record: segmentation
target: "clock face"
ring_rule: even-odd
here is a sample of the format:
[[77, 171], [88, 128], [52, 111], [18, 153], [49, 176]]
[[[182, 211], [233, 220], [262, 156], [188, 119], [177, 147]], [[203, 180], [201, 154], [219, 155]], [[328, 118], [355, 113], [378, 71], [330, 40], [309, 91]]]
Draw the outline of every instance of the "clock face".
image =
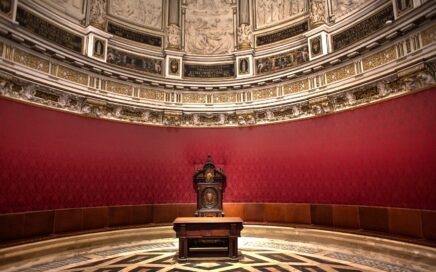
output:
[[215, 208], [217, 205], [218, 199], [217, 195], [218, 196], [216, 189], [210, 187], [203, 190], [202, 195], [202, 201], [203, 207], [210, 208]]

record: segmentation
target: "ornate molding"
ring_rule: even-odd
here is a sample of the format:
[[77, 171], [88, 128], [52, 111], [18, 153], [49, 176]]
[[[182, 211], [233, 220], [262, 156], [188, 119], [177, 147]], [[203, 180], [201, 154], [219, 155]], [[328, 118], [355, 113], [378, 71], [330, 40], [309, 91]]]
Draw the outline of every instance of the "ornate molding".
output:
[[[176, 110], [160, 110], [136, 107], [120, 103], [110, 102], [70, 93], [54, 88], [18, 78], [5, 72], [0, 73], [0, 95], [4, 97], [73, 113], [105, 119], [130, 122], [147, 125], [153, 125], [177, 127], [224, 127], [247, 126], [282, 122], [320, 116], [367, 105], [398, 97], [436, 86], [436, 60], [431, 62], [421, 63], [394, 73], [389, 76], [364, 85], [329, 94], [306, 99], [301, 101], [276, 107], [275, 106], [246, 110], [239, 110], [223, 112], [211, 112], [203, 111], [191, 112], [187, 110], [180, 111]], [[121, 85], [117, 85], [112, 82], [109, 89], [115, 92], [131, 92], [134, 90]], [[275, 90], [265, 89], [253, 93], [255, 99], [271, 95]], [[207, 95], [199, 95], [197, 96], [187, 96], [188, 102], [207, 99]], [[158, 93], [148, 92], [154, 94], [149, 97], [159, 97]], [[141, 90], [141, 94], [148, 94], [147, 90]]]

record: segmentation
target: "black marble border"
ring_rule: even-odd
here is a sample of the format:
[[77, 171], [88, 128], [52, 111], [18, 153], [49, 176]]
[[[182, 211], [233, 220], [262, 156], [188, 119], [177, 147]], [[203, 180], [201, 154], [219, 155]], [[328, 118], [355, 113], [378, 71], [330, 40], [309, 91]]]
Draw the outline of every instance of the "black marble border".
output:
[[234, 62], [230, 64], [219, 64], [213, 65], [191, 64], [183, 64], [184, 77], [195, 78], [227, 78], [235, 76], [235, 67]]
[[379, 11], [372, 16], [337, 34], [334, 34], [332, 37], [333, 50], [338, 50], [348, 46], [367, 37], [382, 28], [386, 25], [386, 21], [390, 20], [394, 20], [393, 5], [389, 5]]
[[110, 33], [123, 38], [126, 39], [145, 44], [158, 47], [162, 47], [162, 37], [156, 36], [151, 35], [134, 31], [118, 25], [113, 24], [112, 22], [108, 22], [107, 30], [109, 34]]
[[80, 36], [67, 31], [57, 26], [52, 24], [47, 21], [24, 9], [19, 6], [17, 6], [16, 21], [23, 27], [37, 35], [42, 37], [56, 44], [61, 46], [72, 50], [81, 54], [82, 50], [83, 38]]
[[301, 34], [307, 31], [309, 26], [308, 21], [304, 21], [304, 22], [276, 32], [270, 34], [259, 36], [256, 37], [256, 46], [260, 46], [272, 43], [286, 39], [290, 38], [297, 35]]

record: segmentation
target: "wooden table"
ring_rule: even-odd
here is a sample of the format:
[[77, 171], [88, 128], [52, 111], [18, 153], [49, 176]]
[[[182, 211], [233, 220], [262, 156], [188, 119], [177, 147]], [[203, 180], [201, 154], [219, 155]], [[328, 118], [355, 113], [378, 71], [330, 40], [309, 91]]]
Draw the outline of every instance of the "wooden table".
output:
[[178, 217], [173, 223], [173, 227], [176, 232], [176, 237], [179, 238], [179, 249], [178, 260], [186, 260], [192, 257], [225, 257], [234, 260], [238, 260], [238, 245], [237, 240], [243, 227], [243, 222], [241, 218], [237, 217]]

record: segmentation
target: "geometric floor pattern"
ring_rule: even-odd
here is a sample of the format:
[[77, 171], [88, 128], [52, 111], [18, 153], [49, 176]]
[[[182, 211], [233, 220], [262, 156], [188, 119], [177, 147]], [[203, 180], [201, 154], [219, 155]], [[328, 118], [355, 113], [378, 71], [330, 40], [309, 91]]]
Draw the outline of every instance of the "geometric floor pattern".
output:
[[73, 272], [141, 272], [212, 271], [240, 272], [255, 271], [283, 272], [288, 271], [313, 272], [347, 272], [368, 271], [379, 272], [383, 271], [390, 272], [415, 272], [411, 268], [397, 265], [362, 255], [325, 249], [311, 245], [275, 239], [240, 237], [238, 243], [242, 258], [237, 262], [218, 261], [206, 260], [177, 263], [175, 259], [179, 240], [172, 238], [146, 241], [83, 252], [77, 255], [32, 265], [23, 269], [13, 271], [40, 272], [52, 272], [56, 271]]
[[328, 272], [332, 271], [343, 272], [355, 272], [364, 270], [342, 263], [306, 255], [277, 250], [273, 251], [269, 250], [242, 250], [243, 259], [238, 262], [197, 262], [175, 263], [174, 259], [175, 251], [169, 251], [138, 253], [131, 255], [91, 262], [84, 265], [80, 265], [62, 271], [75, 272], [118, 272], [122, 271], [131, 272], [161, 272], [166, 271], [170, 272], [177, 271], [224, 271], [228, 272], [269, 271], [285, 272], [290, 271], [313, 272]]

